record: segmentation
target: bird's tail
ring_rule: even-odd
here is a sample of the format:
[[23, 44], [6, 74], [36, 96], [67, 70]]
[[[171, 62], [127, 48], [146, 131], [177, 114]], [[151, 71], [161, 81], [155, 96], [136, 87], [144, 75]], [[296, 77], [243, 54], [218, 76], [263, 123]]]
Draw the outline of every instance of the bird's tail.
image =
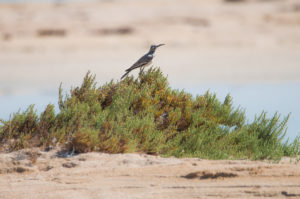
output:
[[129, 69], [127, 72], [126, 70], [126, 73], [121, 77], [121, 81], [124, 77], [126, 77], [130, 71]]

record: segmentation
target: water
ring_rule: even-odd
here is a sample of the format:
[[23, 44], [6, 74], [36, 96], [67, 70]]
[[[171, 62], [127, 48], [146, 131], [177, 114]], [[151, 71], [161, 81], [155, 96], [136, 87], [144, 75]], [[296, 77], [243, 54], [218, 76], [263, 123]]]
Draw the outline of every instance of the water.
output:
[[[233, 98], [233, 102], [235, 107], [239, 106], [245, 109], [248, 122], [252, 122], [256, 114], [260, 114], [263, 110], [267, 111], [269, 118], [276, 112], [280, 113], [282, 117], [287, 116], [290, 112], [291, 114], [288, 124], [288, 128], [286, 138], [293, 140], [295, 137], [300, 135], [300, 127], [299, 123], [300, 113], [300, 108], [299, 104], [300, 100], [300, 91], [299, 93], [300, 83], [288, 83], [282, 84], [250, 84], [246, 85], [226, 84], [203, 84], [198, 86], [187, 88], [179, 88], [191, 93], [195, 96], [200, 94], [204, 94], [208, 89], [212, 92], [215, 92], [218, 98], [222, 101], [229, 92]], [[41, 113], [49, 103], [55, 104], [57, 113], [58, 109], [57, 103], [58, 101], [58, 96], [57, 91], [47, 92], [49, 93], [42, 92], [14, 95], [0, 96], [0, 118], [7, 120], [13, 112], [17, 112], [19, 110], [24, 111], [31, 104], [35, 104], [38, 113]]]
[[[38, 113], [41, 113], [46, 107], [49, 103], [55, 104], [56, 105], [57, 103], [58, 96], [56, 95], [44, 95], [37, 93], [35, 94], [31, 94], [15, 95], [1, 96], [0, 99], [0, 118], [6, 120], [10, 118], [12, 114], [17, 112], [20, 111], [25, 111], [28, 106], [32, 104], [34, 104], [36, 109]], [[56, 106], [56, 110], [58, 113], [58, 107]]]

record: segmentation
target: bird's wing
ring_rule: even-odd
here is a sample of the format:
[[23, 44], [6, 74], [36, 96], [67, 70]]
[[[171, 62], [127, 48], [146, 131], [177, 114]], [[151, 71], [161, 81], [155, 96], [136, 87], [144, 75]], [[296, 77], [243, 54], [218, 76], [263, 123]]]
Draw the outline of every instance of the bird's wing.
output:
[[149, 63], [154, 58], [152, 57], [147, 56], [147, 54], [146, 54], [133, 64], [130, 68], [126, 69], [126, 71], [130, 71], [137, 68], [141, 67]]

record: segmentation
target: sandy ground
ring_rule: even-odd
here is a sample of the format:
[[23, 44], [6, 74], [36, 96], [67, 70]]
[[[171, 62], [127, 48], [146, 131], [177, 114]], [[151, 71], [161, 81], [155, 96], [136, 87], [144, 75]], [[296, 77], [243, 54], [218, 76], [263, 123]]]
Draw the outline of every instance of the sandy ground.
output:
[[0, 3], [0, 95], [9, 95], [32, 92], [56, 92], [61, 81], [66, 87], [79, 84], [84, 74], [89, 70], [98, 75], [97, 81], [102, 83], [115, 79], [119, 79], [125, 69], [129, 67], [141, 56], [148, 51], [150, 44], [155, 43], [167, 43], [159, 50], [153, 64], [161, 67], [164, 73], [168, 75], [171, 85], [179, 88], [194, 87], [203, 83], [220, 83], [225, 82], [241, 84], [246, 83], [273, 82], [300, 82], [300, 4], [298, 0], [267, 1], [257, 0], [246, 0], [239, 3], [229, 3], [222, 0], [144, 0], [108, 1], [85, 2], [57, 4], [51, 3], [24, 3], [14, 4]]
[[0, 154], [0, 199], [21, 198], [25, 199], [54, 198], [58, 199], [103, 198], [201, 198], [300, 198], [300, 163], [288, 158], [284, 158], [278, 163], [243, 160], [223, 160], [219, 161], [190, 158], [179, 159], [175, 158], [165, 158], [141, 154], [115, 154], [93, 153], [82, 154], [67, 158], [61, 158], [57, 156], [57, 149], [47, 152], [31, 149], [10, 153]]

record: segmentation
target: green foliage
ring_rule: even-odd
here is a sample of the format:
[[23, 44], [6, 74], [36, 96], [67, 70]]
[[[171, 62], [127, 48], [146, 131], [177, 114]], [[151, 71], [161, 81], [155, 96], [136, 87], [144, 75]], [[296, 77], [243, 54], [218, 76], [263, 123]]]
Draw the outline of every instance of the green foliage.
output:
[[231, 95], [227, 95], [224, 102], [219, 101], [213, 93], [207, 92], [203, 95], [194, 97], [186, 92], [172, 89], [168, 86], [167, 78], [163, 76], [160, 70], [151, 68], [136, 79], [128, 77], [122, 81], [116, 82], [112, 81], [100, 87], [96, 87], [95, 76], [88, 72], [84, 78], [82, 85], [71, 89], [69, 94], [64, 94], [60, 84], [58, 104], [61, 111], [55, 114], [53, 105], [48, 105], [44, 112], [38, 117], [32, 105], [23, 113], [15, 113], [9, 121], [2, 121], [0, 128], [0, 140], [2, 144], [14, 139], [14, 143], [10, 145], [10, 149], [14, 150], [35, 145], [40, 146], [47, 146], [52, 144], [54, 138], [69, 150], [74, 150], [79, 153], [93, 151], [99, 151], [111, 153], [140, 152], [167, 156], [188, 157], [197, 157], [213, 159], [236, 159], [240, 158], [259, 159], [278, 159], [284, 155], [293, 156], [299, 155], [299, 138], [290, 144], [287, 142], [281, 143], [286, 131], [286, 126], [289, 116], [280, 120], [278, 113], [268, 119], [264, 111], [251, 123], [246, 122], [244, 110], [233, 107]]
[[26, 140], [30, 140], [36, 132], [38, 128], [38, 117], [35, 111], [34, 110], [34, 105], [30, 105], [26, 111], [22, 113], [19, 112], [15, 113], [9, 121], [2, 121], [3, 125], [0, 128], [0, 141], [5, 140], [14, 139], [15, 141], [11, 144], [9, 149], [12, 150], [17, 150], [26, 147]]
[[299, 155], [300, 143], [300, 136], [299, 136], [290, 144], [289, 145], [288, 140], [282, 145], [284, 154], [284, 156], [295, 156]]

